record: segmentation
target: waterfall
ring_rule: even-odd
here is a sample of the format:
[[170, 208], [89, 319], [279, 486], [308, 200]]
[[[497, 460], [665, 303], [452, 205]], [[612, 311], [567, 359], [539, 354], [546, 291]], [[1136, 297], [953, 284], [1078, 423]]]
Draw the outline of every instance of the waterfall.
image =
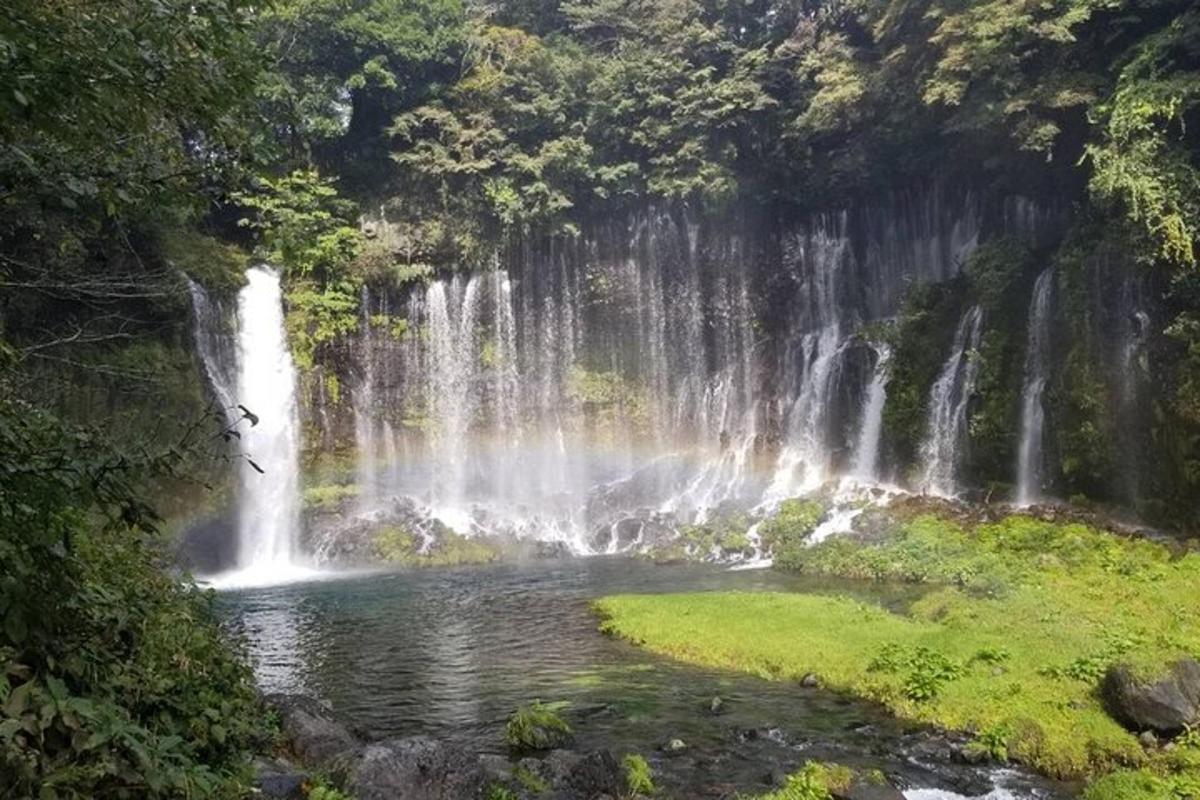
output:
[[[953, 278], [978, 243], [984, 214], [970, 193], [935, 190], [887, 196], [876, 205], [813, 215], [778, 236], [736, 219], [698, 221], [685, 209], [656, 209], [601, 223], [577, 237], [523, 242], [488, 272], [447, 272], [399, 290], [375, 285], [364, 297], [362, 329], [353, 349], [353, 406], [363, 513], [388, 514], [400, 497], [463, 534], [485, 533], [563, 542], [576, 552], [607, 552], [630, 548], [662, 526], [699, 524], [813, 491], [848, 473], [862, 483], [878, 480], [889, 353], [879, 346], [872, 365], [856, 331], [897, 314], [908, 286]], [[965, 321], [955, 365], [943, 377], [944, 407], [934, 450], [956, 463], [959, 438], [974, 369], [964, 353], [977, 345], [979, 313]], [[1041, 225], [1036, 207], [1015, 205], [1016, 236]], [[374, 323], [390, 305], [403, 320], [389, 320], [388, 335]]]
[[852, 473], [855, 478], [865, 481], [877, 481], [879, 477], [879, 452], [883, 423], [883, 413], [887, 396], [886, 390], [888, 381], [891, 350], [886, 344], [879, 344], [875, 346], [876, 361], [862, 409], [857, 438], [853, 452]]
[[1055, 274], [1048, 268], [1039, 275], [1035, 284], [1029, 311], [1028, 335], [1022, 398], [1021, 435], [1019, 446], [1017, 472], [1017, 504], [1024, 506], [1030, 505], [1039, 498], [1045, 483], [1043, 448], [1044, 413], [1043, 398], [1050, 366], [1051, 350], [1051, 296]]
[[921, 450], [924, 466], [920, 487], [923, 492], [943, 496], [954, 496], [957, 491], [957, 474], [967, 433], [967, 407], [972, 393], [977, 372], [977, 362], [971, 352], [978, 347], [981, 334], [982, 313], [979, 306], [973, 306], [964, 314], [957, 327], [951, 353], [930, 393], [928, 433]]
[[237, 296], [235, 346], [219, 346], [224, 319], [217, 313], [219, 306], [195, 283], [191, 288], [197, 323], [195, 338], [200, 356], [219, 402], [229, 411], [241, 404], [257, 417], [256, 425], [239, 424], [240, 448], [248, 460], [239, 470], [236, 572], [213, 581], [225, 586], [261, 584], [290, 579], [305, 571], [297, 566], [296, 536], [299, 529], [299, 421], [296, 394], [296, 374], [285, 337], [280, 278], [276, 272], [263, 266], [247, 270], [247, 283]]
[[375, 392], [375, 334], [370, 317], [371, 299], [368, 288], [363, 286], [360, 299], [361, 313], [359, 346], [362, 372], [353, 396], [354, 423], [357, 448], [357, 480], [360, 491], [359, 499], [364, 506], [369, 507], [375, 502], [377, 495], [379, 456], [379, 446], [374, 411], [376, 403]]

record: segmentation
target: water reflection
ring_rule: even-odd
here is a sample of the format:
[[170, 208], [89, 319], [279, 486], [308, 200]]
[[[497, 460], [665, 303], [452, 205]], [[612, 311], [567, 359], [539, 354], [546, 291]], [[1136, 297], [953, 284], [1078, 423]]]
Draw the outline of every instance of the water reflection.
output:
[[[903, 755], [922, 737], [870, 706], [784, 682], [770, 682], [739, 674], [700, 670], [660, 658], [601, 634], [587, 604], [592, 597], [621, 592], [793, 589], [844, 591], [847, 585], [819, 584], [766, 570], [734, 572], [696, 564], [665, 568], [632, 560], [599, 558], [376, 575], [221, 595], [232, 622], [248, 635], [259, 680], [268, 691], [303, 691], [322, 697], [373, 738], [425, 734], [461, 742], [479, 751], [502, 753], [504, 719], [515, 707], [535, 699], [568, 701], [578, 748], [646, 753], [672, 797], [717, 798], [756, 789], [769, 770], [792, 770], [811, 757], [883, 770], [914, 787], [963, 788], [945, 785], [947, 769], [978, 785], [979, 771], [969, 767], [940, 765], [931, 770], [920, 758]], [[673, 737], [688, 743], [685, 757], [667, 758], [658, 748]], [[889, 601], [903, 605], [913, 595], [899, 590]], [[724, 700], [722, 714], [709, 712], [714, 695]], [[1027, 787], [1013, 798], [1043, 797]]]

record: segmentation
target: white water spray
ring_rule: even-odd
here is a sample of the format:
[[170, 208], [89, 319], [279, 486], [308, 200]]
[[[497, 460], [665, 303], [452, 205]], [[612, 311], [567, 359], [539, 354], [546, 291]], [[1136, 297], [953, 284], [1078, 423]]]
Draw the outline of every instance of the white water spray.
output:
[[949, 498], [957, 493], [957, 474], [967, 433], [967, 407], [973, 390], [978, 368], [977, 360], [971, 353], [978, 347], [981, 333], [982, 312], [979, 306], [974, 306], [965, 313], [957, 327], [951, 353], [930, 393], [930, 412], [927, 437], [922, 449], [924, 468], [921, 491]]
[[[219, 400], [231, 411], [235, 403], [249, 409], [257, 419], [257, 424], [239, 423], [240, 449], [254, 462], [241, 465], [238, 503], [237, 554], [234, 572], [214, 578], [212, 584], [224, 587], [271, 584], [291, 580], [308, 573], [299, 563], [295, 536], [299, 529], [299, 420], [296, 399], [296, 374], [285, 336], [280, 280], [277, 272], [265, 267], [255, 267], [247, 271], [247, 284], [238, 294], [236, 347], [232, 354], [215, 347], [198, 347]], [[203, 291], [193, 285], [193, 298], [197, 311], [197, 345], [213, 335], [203, 329], [215, 320], [200, 313], [212, 307]], [[230, 370], [228, 360], [232, 357], [236, 366]]]
[[879, 477], [879, 451], [883, 425], [883, 413], [887, 397], [887, 388], [891, 350], [886, 344], [879, 344], [876, 348], [877, 359], [862, 410], [857, 439], [855, 444], [852, 468], [853, 477], [863, 481], [876, 481]]
[[1053, 271], [1048, 269], [1041, 273], [1036, 281], [1029, 311], [1029, 323], [1022, 398], [1021, 431], [1017, 470], [1017, 504], [1027, 507], [1039, 498], [1044, 486], [1044, 469], [1043, 446], [1044, 415], [1043, 398], [1050, 366], [1050, 329], [1051, 295], [1053, 284]]

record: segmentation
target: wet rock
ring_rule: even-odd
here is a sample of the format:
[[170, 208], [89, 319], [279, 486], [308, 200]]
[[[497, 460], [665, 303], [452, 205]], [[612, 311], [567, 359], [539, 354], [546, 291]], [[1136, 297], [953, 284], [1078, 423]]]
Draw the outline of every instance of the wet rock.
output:
[[581, 757], [571, 770], [567, 780], [567, 789], [574, 794], [568, 796], [583, 798], [594, 798], [606, 794], [614, 797], [620, 795], [625, 789], [624, 775], [619, 763], [612, 753], [607, 751], [595, 751]]
[[255, 762], [254, 769], [256, 775], [255, 783], [260, 796], [272, 800], [302, 800], [306, 797], [305, 784], [309, 776], [287, 761], [260, 759]]
[[519, 764], [550, 786], [550, 792], [548, 796], [550, 800], [599, 800], [603, 797], [621, 797], [625, 791], [624, 773], [617, 759], [609, 751], [596, 751], [584, 754], [563, 750], [554, 750], [541, 760], [525, 759]]
[[801, 678], [800, 685], [804, 688], [819, 688], [821, 684], [818, 676], [813, 673], [808, 673]]
[[1128, 729], [1136, 731], [1149, 731], [1170, 736], [1177, 734], [1189, 726], [1200, 723], [1200, 663], [1188, 657], [1172, 664], [1164, 676], [1155, 680], [1142, 681], [1128, 665], [1115, 665], [1108, 670], [1102, 684], [1102, 694], [1110, 714]]
[[846, 789], [835, 789], [830, 792], [834, 800], [905, 800], [904, 794], [898, 789], [887, 782], [882, 776], [857, 774]]
[[718, 715], [725, 712], [725, 703], [722, 698], [718, 696], [714, 696], [709, 703], [709, 712], [714, 715]]
[[674, 738], [666, 742], [662, 747], [661, 750], [669, 755], [677, 755], [687, 750], [687, 745], [682, 739]]
[[1151, 731], [1145, 731], [1140, 734], [1138, 738], [1143, 747], [1147, 749], [1156, 749], [1158, 745], [1158, 737]]
[[385, 741], [367, 746], [347, 773], [346, 791], [358, 800], [444, 800], [448, 798], [469, 798], [482, 796], [490, 777], [478, 758], [459, 747], [424, 736]]
[[279, 712], [282, 731], [296, 756], [306, 765], [325, 767], [355, 751], [362, 745], [348, 727], [336, 720], [330, 708], [314, 698], [301, 695], [278, 694], [266, 696], [265, 701]]

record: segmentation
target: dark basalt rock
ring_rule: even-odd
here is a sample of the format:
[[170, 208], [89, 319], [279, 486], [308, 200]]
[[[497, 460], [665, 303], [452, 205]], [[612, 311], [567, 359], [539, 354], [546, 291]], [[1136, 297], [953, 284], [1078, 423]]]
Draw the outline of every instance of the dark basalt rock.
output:
[[1123, 725], [1132, 731], [1149, 731], [1170, 736], [1182, 732], [1185, 727], [1200, 723], [1200, 663], [1188, 657], [1170, 665], [1168, 673], [1157, 680], [1142, 681], [1128, 665], [1115, 665], [1109, 669], [1102, 683], [1102, 693], [1109, 713]]
[[349, 770], [345, 784], [348, 793], [359, 800], [466, 800], [482, 797], [490, 779], [487, 771], [478, 758], [460, 747], [426, 737], [412, 737], [385, 741], [367, 746]]
[[561, 800], [590, 800], [606, 795], [617, 797], [625, 791], [624, 777], [620, 766], [613, 754], [607, 751], [594, 751], [578, 758], [570, 769], [564, 789], [558, 791], [555, 796]]
[[831, 790], [830, 794], [836, 800], [904, 800], [904, 794], [898, 789], [885, 781], [875, 780], [868, 776], [856, 775], [847, 788]]
[[280, 716], [282, 730], [296, 756], [307, 765], [326, 767], [337, 761], [350, 757], [361, 747], [361, 743], [349, 728], [336, 720], [330, 708], [313, 698], [300, 695], [277, 694], [265, 697], [267, 703], [277, 709]]
[[310, 777], [285, 760], [261, 759], [255, 761], [254, 768], [256, 775], [255, 784], [261, 797], [273, 800], [303, 800], [307, 796], [305, 785]]

